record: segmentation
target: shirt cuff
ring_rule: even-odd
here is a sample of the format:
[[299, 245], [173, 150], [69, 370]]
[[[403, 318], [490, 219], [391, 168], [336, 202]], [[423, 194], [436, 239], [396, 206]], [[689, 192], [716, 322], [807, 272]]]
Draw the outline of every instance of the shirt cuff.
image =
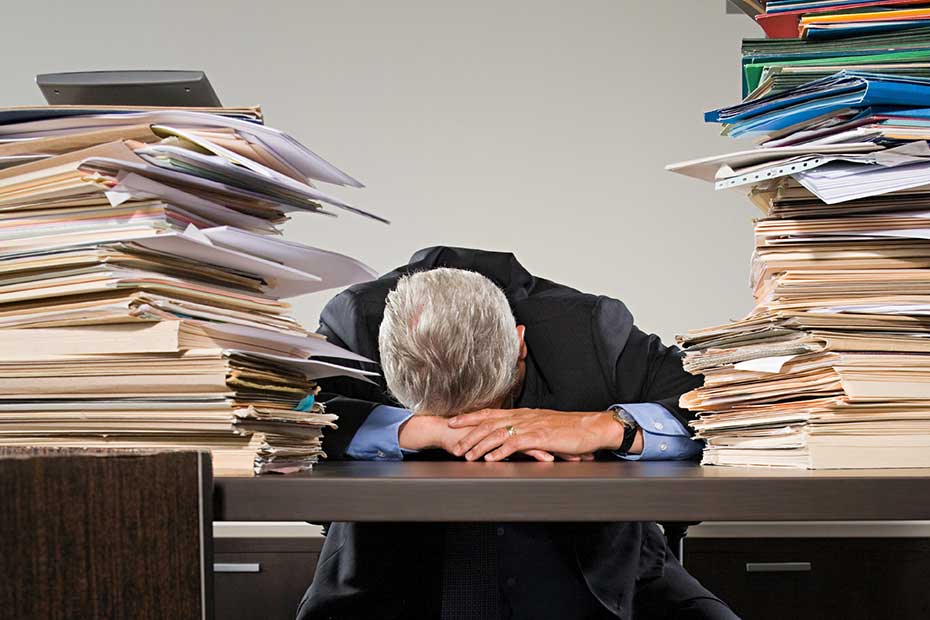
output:
[[693, 439], [685, 426], [664, 407], [657, 403], [634, 403], [616, 405], [628, 413], [643, 430], [643, 446], [641, 454], [625, 455], [614, 452], [619, 457], [628, 460], [682, 460], [694, 458], [702, 451], [703, 442]]
[[360, 460], [402, 460], [404, 455], [416, 451], [400, 449], [398, 435], [399, 427], [411, 417], [412, 413], [405, 409], [383, 405], [378, 405], [371, 412], [364, 423], [360, 426], [346, 450], [346, 454], [352, 458]]

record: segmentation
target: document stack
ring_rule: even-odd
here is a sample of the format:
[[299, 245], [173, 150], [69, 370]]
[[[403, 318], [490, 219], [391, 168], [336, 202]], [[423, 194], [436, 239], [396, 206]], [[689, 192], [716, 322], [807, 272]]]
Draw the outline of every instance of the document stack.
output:
[[373, 271], [350, 257], [284, 240], [280, 228], [293, 212], [332, 214], [335, 209], [375, 217], [317, 189], [313, 181], [361, 188], [361, 184], [286, 134], [264, 125], [259, 108], [165, 108], [44, 106], [0, 109], [0, 445], [210, 449], [216, 474], [236, 475], [308, 469], [321, 455], [321, 432], [336, 419], [314, 400], [319, 378], [344, 374], [365, 381], [367, 373], [315, 358], [363, 359], [306, 330], [290, 314], [286, 298], [371, 279]]
[[706, 443], [703, 464], [779, 466], [805, 468], [930, 467], [930, 145], [930, 9], [900, 7], [913, 2], [781, 1], [767, 2], [767, 13], [757, 17], [771, 36], [784, 36], [787, 28], [793, 37], [743, 41], [743, 102], [707, 113], [705, 120], [722, 124], [725, 136], [754, 138], [756, 148], [668, 166], [670, 170], [712, 182], [717, 189], [741, 188], [763, 214], [755, 223], [755, 248], [750, 267], [755, 307], [745, 319], [680, 335], [687, 371], [705, 376], [705, 384], [681, 397], [681, 405], [699, 414], [692, 427]]

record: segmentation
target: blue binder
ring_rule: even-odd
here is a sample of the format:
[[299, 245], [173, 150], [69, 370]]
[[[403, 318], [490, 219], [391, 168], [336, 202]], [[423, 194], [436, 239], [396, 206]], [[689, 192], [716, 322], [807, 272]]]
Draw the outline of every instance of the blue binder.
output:
[[882, 106], [925, 109], [930, 100], [930, 79], [849, 71], [842, 71], [837, 74], [808, 83], [788, 91], [705, 113], [706, 122], [720, 122], [728, 125], [728, 133], [733, 137], [743, 135], [776, 131], [831, 112], [851, 108], [866, 108], [872, 106]]

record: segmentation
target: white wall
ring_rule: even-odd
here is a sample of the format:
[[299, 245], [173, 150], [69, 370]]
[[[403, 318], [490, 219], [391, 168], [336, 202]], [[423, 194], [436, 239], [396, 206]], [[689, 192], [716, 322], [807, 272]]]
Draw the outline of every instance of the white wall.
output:
[[[707, 185], [663, 172], [664, 164], [737, 147], [702, 122], [702, 111], [738, 100], [739, 38], [757, 35], [756, 27], [746, 16], [725, 14], [724, 0], [511, 0], [370, 2], [178, 1], [100, 1], [5, 3], [0, 31], [0, 106], [42, 102], [32, 76], [41, 72], [123, 68], [204, 68], [225, 104], [263, 104], [269, 124], [289, 132], [369, 186], [337, 193], [394, 220], [390, 227], [346, 215], [334, 221], [304, 213], [287, 227], [288, 238], [351, 253], [383, 272], [402, 263], [420, 246], [447, 244], [513, 251], [534, 273], [627, 301], [641, 326], [669, 338], [682, 330], [722, 322], [748, 310], [747, 270], [753, 210], [738, 193], [717, 194]], [[296, 302], [298, 318], [312, 326], [328, 294]]]

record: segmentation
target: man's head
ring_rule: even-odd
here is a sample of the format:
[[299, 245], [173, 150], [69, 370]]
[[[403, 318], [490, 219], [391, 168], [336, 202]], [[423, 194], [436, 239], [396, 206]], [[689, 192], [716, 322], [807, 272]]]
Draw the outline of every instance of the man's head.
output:
[[518, 328], [504, 293], [489, 279], [475, 272], [456, 269], [439, 268], [403, 277], [387, 298], [383, 321], [380, 327], [379, 344], [382, 366], [387, 385], [395, 398], [414, 413], [447, 416], [500, 404], [515, 386], [518, 378], [518, 362], [525, 357], [522, 326]]

